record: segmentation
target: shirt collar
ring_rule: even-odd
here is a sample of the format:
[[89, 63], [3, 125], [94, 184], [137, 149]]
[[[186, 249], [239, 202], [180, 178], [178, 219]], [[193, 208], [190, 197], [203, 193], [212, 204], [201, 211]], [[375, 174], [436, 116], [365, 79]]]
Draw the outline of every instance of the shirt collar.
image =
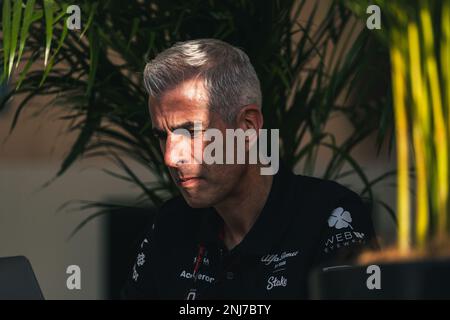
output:
[[[281, 162], [279, 170], [274, 176], [270, 192], [261, 213], [250, 230], [244, 238], [245, 239], [230, 251], [245, 255], [255, 255], [260, 256], [271, 252], [276, 244], [280, 241], [290, 223], [290, 210], [285, 200], [286, 194], [283, 190], [287, 189], [293, 175]], [[200, 224], [199, 241], [208, 246], [223, 246], [222, 242], [219, 237], [223, 224], [223, 220], [213, 208], [207, 208], [203, 213], [203, 217]]]

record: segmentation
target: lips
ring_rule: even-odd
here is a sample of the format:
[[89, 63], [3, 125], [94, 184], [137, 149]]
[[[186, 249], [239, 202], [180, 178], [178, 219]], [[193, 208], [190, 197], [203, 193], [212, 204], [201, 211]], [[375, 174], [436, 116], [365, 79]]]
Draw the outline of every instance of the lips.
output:
[[192, 179], [196, 179], [199, 177], [178, 177], [177, 180], [179, 182], [184, 182]]
[[202, 178], [198, 177], [178, 177], [176, 180], [178, 184], [179, 185], [183, 187], [193, 186], [199, 183], [199, 180], [200, 182]]

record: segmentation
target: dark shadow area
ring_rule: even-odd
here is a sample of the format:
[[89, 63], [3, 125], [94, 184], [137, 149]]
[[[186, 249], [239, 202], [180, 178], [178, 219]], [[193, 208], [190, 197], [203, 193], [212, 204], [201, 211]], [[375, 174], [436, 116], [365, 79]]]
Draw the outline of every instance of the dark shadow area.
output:
[[109, 213], [107, 217], [106, 228], [105, 233], [106, 237], [107, 263], [106, 271], [108, 275], [107, 278], [107, 292], [105, 296], [106, 299], [120, 299], [120, 292], [131, 269], [135, 258], [135, 251], [144, 233], [151, 223], [155, 212], [151, 209], [126, 208], [115, 210]]

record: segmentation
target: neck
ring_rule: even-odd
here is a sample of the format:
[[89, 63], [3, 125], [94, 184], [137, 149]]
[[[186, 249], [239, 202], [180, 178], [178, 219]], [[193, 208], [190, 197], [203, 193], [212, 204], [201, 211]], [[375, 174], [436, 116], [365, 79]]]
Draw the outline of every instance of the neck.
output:
[[224, 201], [214, 206], [216, 210], [224, 221], [224, 243], [229, 250], [239, 244], [251, 228], [259, 216], [266, 202], [272, 186], [273, 176], [269, 175], [265, 176], [260, 174], [260, 170], [258, 166], [250, 166], [241, 179], [239, 186], [233, 193], [233, 194]]

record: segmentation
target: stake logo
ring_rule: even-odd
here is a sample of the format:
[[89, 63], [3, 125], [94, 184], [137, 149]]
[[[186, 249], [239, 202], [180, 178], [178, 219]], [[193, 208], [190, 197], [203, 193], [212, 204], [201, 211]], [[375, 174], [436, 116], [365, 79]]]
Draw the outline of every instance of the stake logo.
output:
[[269, 291], [273, 289], [275, 287], [286, 287], [287, 285], [287, 278], [286, 278], [283, 276], [280, 277], [282, 278], [279, 278], [275, 276], [271, 276], [268, 280], [266, 289]]

